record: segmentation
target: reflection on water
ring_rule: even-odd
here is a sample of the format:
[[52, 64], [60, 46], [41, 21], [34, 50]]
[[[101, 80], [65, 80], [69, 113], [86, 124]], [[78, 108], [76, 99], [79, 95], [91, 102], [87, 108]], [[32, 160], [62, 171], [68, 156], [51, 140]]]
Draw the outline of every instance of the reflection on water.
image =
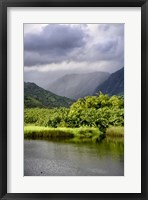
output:
[[106, 139], [101, 142], [97, 144], [83, 143], [71, 143], [54, 141], [40, 140], [25, 140], [24, 147], [24, 175], [27, 176], [124, 176], [124, 144], [123, 139], [117, 140]]

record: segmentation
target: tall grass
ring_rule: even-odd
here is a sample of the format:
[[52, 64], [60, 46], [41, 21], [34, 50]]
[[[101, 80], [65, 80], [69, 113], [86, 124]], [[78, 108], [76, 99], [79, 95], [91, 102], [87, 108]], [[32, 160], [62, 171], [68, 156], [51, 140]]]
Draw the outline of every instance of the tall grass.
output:
[[106, 137], [123, 137], [124, 135], [124, 127], [110, 127], [106, 129]]
[[27, 138], [37, 139], [38, 138], [55, 139], [67, 139], [71, 138], [75, 141], [88, 141], [95, 142], [99, 141], [103, 138], [104, 134], [101, 133], [98, 128], [89, 128], [85, 127], [77, 128], [53, 128], [49, 127], [31, 126], [25, 126], [24, 129], [24, 137]]

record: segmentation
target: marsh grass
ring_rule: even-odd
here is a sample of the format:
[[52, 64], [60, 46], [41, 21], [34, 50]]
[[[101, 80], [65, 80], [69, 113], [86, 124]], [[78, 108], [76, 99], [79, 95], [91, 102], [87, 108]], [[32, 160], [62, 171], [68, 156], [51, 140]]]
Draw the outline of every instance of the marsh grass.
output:
[[106, 129], [106, 137], [124, 137], [124, 127], [110, 127]]
[[101, 133], [98, 128], [89, 128], [85, 127], [77, 128], [53, 128], [49, 127], [31, 126], [25, 126], [24, 129], [24, 137], [29, 139], [36, 139], [40, 138], [45, 139], [71, 139], [75, 142], [96, 142], [100, 141], [103, 137], [105, 135]]

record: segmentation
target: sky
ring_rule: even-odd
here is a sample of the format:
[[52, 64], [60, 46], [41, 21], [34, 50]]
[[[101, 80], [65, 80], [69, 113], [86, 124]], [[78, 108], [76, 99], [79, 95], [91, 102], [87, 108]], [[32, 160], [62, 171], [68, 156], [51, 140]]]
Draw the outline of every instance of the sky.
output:
[[46, 85], [63, 75], [73, 73], [88, 73], [96, 71], [103, 71], [107, 72], [112, 73], [123, 67], [124, 67], [124, 24], [24, 24], [24, 81], [28, 82], [34, 82], [40, 86], [46, 88]]

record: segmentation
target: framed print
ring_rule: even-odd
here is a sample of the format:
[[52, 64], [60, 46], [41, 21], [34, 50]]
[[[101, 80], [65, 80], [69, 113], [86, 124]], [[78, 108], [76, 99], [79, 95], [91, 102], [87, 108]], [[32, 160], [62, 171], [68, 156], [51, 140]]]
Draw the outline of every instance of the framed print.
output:
[[0, 20], [1, 52], [0, 56], [1, 82], [0, 86], [1, 98], [0, 139], [1, 143], [0, 156], [0, 199], [7, 199], [87, 199], [129, 199], [129, 198], [146, 200], [148, 196], [146, 191], [148, 179], [147, 174], [147, 105], [147, 27], [147, 1], [78, 1], [52, 1], [48, 0], [43, 2], [39, 0], [31, 1], [11, 1], [0, 1], [1, 16]]

